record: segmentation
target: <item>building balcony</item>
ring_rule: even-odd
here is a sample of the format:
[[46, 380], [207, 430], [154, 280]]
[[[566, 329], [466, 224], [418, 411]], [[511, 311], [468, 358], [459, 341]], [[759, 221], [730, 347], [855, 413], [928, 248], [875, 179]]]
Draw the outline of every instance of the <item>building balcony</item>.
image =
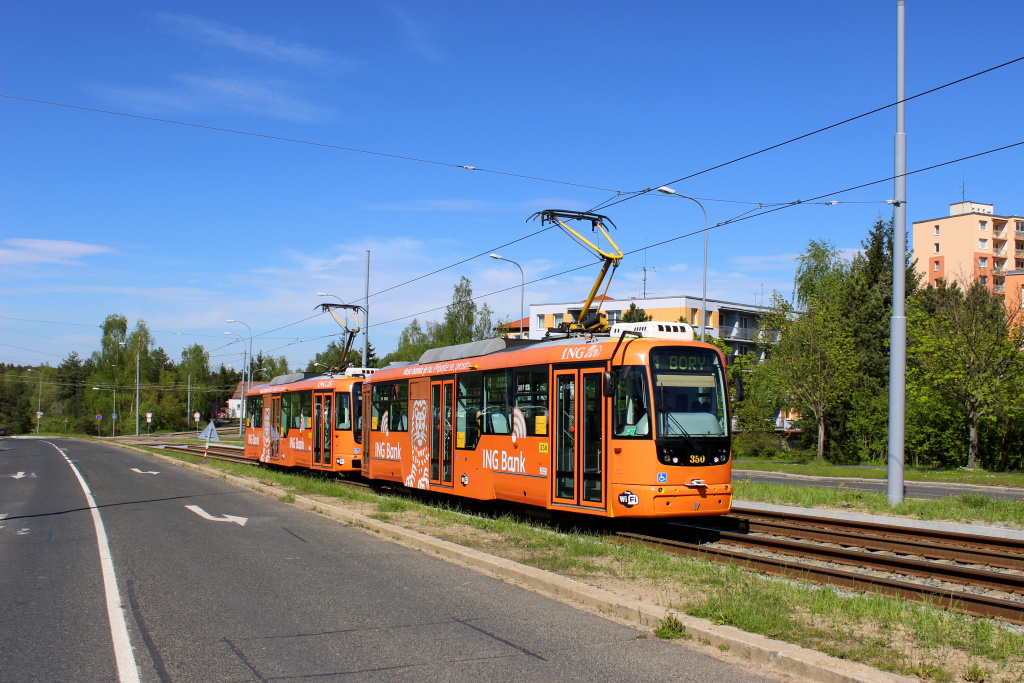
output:
[[993, 255], [997, 257], [1005, 257], [1006, 253], [1004, 249], [993, 249]]
[[1001, 294], [1005, 292], [1005, 285], [994, 285], [993, 288], [993, 292]]
[[1018, 239], [1024, 239], [1024, 230], [1015, 230], [1015, 237]]
[[995, 275], [1001, 275], [1005, 274], [1005, 267], [1001, 266], [994, 266], [992, 269], [992, 273]]
[[755, 337], [758, 330], [749, 328], [740, 328], [732, 326], [719, 327], [719, 332], [718, 336], [723, 339], [730, 340], [735, 340], [752, 341]]

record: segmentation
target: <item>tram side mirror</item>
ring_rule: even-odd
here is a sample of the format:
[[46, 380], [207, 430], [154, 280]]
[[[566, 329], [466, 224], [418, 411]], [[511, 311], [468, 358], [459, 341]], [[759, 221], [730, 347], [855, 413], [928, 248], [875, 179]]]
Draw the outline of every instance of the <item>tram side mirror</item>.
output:
[[603, 396], [607, 398], [613, 396], [617, 382], [616, 373], [611, 371], [607, 371], [603, 373]]

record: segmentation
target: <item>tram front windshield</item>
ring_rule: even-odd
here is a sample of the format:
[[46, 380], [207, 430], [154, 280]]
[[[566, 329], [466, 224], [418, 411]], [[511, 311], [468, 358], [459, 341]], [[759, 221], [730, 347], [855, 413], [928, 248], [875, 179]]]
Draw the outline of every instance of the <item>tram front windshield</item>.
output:
[[727, 406], [723, 382], [723, 369], [719, 355], [710, 349], [686, 347], [663, 347], [652, 350], [650, 358], [657, 431], [658, 438], [675, 437], [726, 436], [728, 432]]

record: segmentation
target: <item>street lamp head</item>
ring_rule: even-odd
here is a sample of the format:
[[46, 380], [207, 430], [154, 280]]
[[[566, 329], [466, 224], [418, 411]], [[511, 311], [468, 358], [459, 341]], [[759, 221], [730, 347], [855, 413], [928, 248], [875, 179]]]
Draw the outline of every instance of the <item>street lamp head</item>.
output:
[[661, 186], [657, 188], [657, 191], [668, 195], [672, 195], [677, 194], [675, 190], [667, 186]]
[[324, 292], [317, 292], [317, 296], [321, 296], [322, 297], [326, 296], [330, 296], [328, 293]]
[[492, 253], [488, 256], [493, 259], [503, 260], [501, 256], [495, 253]]
[[237, 322], [236, 320], [232, 319], [228, 319], [225, 321], [229, 323], [233, 323]]
[[829, 200], [831, 201], [827, 201], [823, 204], [828, 205], [838, 205], [839, 203], [839, 201], [835, 200]]

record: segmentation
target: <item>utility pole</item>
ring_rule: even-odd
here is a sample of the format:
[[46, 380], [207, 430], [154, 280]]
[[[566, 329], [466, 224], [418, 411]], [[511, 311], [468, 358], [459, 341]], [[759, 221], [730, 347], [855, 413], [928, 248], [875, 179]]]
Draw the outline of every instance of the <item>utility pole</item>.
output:
[[890, 372], [887, 475], [887, 499], [892, 506], [901, 503], [904, 497], [905, 397], [906, 381], [906, 337], [907, 327], [905, 313], [906, 253], [906, 144], [904, 104], [905, 94], [905, 0], [897, 0], [897, 90], [894, 174], [894, 231], [892, 275], [892, 312], [890, 328]]
[[364, 308], [363, 334], [362, 367], [367, 367], [368, 359], [368, 344], [369, 312], [368, 302], [369, 292], [370, 264], [370, 250], [366, 250], [366, 266], [365, 289]]

